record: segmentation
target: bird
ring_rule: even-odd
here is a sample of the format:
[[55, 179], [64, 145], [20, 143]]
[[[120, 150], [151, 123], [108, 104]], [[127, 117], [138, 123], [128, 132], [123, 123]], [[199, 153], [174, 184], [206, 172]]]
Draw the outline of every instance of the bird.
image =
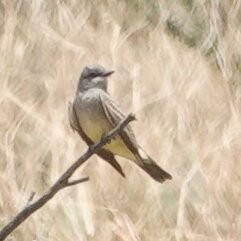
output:
[[[77, 132], [86, 144], [90, 146], [101, 140], [101, 138], [125, 118], [125, 116], [116, 102], [112, 99], [107, 90], [109, 77], [114, 73], [114, 71], [105, 69], [103, 66], [95, 64], [84, 67], [81, 73], [78, 83], [76, 94], [73, 101], [69, 101], [68, 112], [70, 125], [73, 130]], [[168, 179], [172, 179], [171, 175], [160, 167], [138, 144], [135, 135], [129, 123], [127, 126], [120, 131], [118, 135], [103, 147], [97, 151], [97, 155], [109, 163], [121, 176], [126, 177], [120, 164], [116, 161], [116, 156], [123, 157], [135, 163], [151, 177], [158, 182], [162, 183]]]

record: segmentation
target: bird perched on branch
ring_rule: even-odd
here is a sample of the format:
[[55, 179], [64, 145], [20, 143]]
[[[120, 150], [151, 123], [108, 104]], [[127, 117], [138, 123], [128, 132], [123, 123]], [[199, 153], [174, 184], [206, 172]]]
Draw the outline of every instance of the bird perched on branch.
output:
[[[104, 67], [97, 65], [84, 67], [79, 80], [76, 95], [73, 103], [69, 102], [69, 119], [72, 129], [78, 132], [81, 137], [89, 146], [100, 140], [103, 135], [115, 127], [125, 116], [107, 92], [107, 88], [108, 82], [107, 78], [115, 72], [113, 71], [107, 71]], [[155, 162], [138, 144], [130, 125], [127, 125], [119, 134], [118, 136], [96, 153], [99, 156], [111, 165], [124, 177], [126, 177], [121, 167], [114, 157], [116, 156], [120, 156], [130, 160], [137, 164], [142, 169], [148, 173], [152, 178], [161, 183], [168, 179], [172, 179], [172, 176], [160, 167]]]

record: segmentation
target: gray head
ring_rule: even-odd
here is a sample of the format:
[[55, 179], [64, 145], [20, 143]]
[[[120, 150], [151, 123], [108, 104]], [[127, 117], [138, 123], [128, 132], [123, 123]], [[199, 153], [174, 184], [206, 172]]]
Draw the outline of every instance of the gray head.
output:
[[78, 91], [85, 91], [92, 88], [98, 88], [102, 89], [106, 91], [107, 89], [107, 77], [114, 73], [114, 71], [109, 71], [107, 70], [103, 67], [99, 65], [92, 65], [90, 66], [86, 66], [83, 70], [80, 77], [78, 85]]

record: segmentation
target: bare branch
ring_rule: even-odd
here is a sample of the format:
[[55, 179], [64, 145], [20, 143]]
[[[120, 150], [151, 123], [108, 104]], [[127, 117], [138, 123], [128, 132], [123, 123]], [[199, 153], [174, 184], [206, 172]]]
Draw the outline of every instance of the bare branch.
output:
[[72, 186], [80, 183], [85, 182], [89, 180], [89, 177], [85, 177], [85, 178], [78, 179], [73, 181], [69, 181], [67, 182], [67, 186], [66, 187]]
[[[74, 185], [83, 181], [83, 179], [78, 180], [70, 182], [69, 183], [69, 179], [76, 170], [78, 168], [84, 163], [95, 153], [100, 149], [119, 133], [127, 124], [135, 119], [134, 114], [129, 114], [126, 118], [122, 120], [119, 124], [108, 133], [98, 142], [93, 145], [78, 159], [69, 167], [51, 187], [39, 198], [35, 201], [30, 203], [24, 208], [5, 226], [0, 230], [0, 241], [4, 240], [6, 237], [22, 223], [31, 215], [43, 206], [52, 198], [54, 197], [56, 193], [65, 187], [69, 186]], [[84, 181], [88, 181], [85, 179]]]

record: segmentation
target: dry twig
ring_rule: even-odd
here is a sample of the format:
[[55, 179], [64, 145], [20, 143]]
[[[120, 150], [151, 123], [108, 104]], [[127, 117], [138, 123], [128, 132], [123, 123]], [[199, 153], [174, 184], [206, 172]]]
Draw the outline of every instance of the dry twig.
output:
[[79, 159], [74, 162], [46, 192], [39, 198], [35, 201], [32, 202], [31, 197], [27, 206], [26, 206], [15, 216], [13, 218], [9, 223], [0, 230], [0, 241], [4, 240], [6, 237], [22, 223], [32, 214], [42, 207], [47, 202], [58, 192], [62, 189], [71, 186], [72, 186], [86, 181], [90, 179], [87, 177], [73, 181], [69, 181], [69, 179], [78, 168], [92, 156], [92, 155], [106, 144], [111, 141], [111, 139], [115, 137], [119, 132], [122, 129], [131, 121], [135, 120], [134, 114], [129, 114], [125, 119], [121, 121], [118, 125], [105, 135], [100, 141], [89, 147], [89, 148]]

